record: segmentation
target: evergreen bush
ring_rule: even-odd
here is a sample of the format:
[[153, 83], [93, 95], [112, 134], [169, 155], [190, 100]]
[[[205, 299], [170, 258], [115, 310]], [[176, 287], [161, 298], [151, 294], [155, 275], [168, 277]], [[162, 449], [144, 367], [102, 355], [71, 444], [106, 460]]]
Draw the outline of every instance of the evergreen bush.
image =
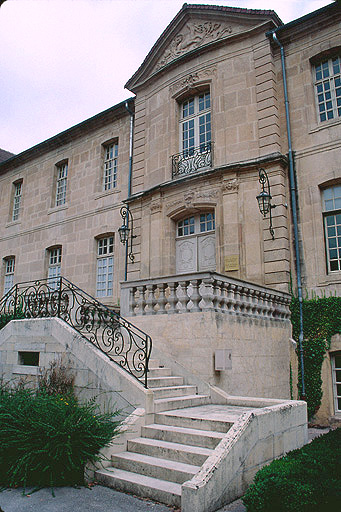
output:
[[99, 450], [110, 442], [119, 432], [119, 422], [117, 418], [119, 411], [100, 413], [93, 400], [80, 404], [74, 395], [63, 396], [59, 394], [48, 394], [47, 389], [34, 390], [19, 386], [14, 389], [0, 383], [0, 485], [4, 487], [21, 486], [34, 486], [38, 487], [83, 484], [84, 480], [84, 470], [86, 463], [100, 460]]
[[337, 429], [315, 439], [309, 444], [298, 450], [294, 450], [284, 457], [274, 461], [269, 465], [261, 469], [256, 475], [254, 481], [242, 499], [248, 512], [328, 512], [339, 509], [341, 501], [341, 429]]

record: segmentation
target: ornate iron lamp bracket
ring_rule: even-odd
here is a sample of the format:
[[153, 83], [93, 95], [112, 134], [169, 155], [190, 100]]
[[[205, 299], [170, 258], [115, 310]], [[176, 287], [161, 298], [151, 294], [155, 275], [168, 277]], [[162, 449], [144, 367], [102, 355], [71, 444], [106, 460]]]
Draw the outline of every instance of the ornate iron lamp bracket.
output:
[[275, 239], [273, 226], [272, 223], [272, 209], [277, 206], [270, 203], [272, 198], [270, 191], [270, 185], [267, 173], [263, 168], [260, 168], [258, 172], [259, 172], [259, 182], [262, 187], [260, 194], [256, 196], [260, 212], [263, 215], [264, 219], [269, 212], [269, 231], [273, 240]]
[[134, 263], [135, 257], [133, 253], [133, 239], [137, 237], [134, 234], [133, 217], [131, 212], [127, 206], [121, 206], [120, 212], [123, 222], [122, 226], [118, 230], [120, 236], [120, 240], [122, 244], [126, 245], [127, 249], [129, 246], [128, 252], [128, 256], [131, 262]]

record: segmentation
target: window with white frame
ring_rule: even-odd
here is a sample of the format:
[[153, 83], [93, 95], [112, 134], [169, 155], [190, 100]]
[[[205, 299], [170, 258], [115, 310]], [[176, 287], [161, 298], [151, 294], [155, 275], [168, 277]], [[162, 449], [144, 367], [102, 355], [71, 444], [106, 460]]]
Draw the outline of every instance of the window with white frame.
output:
[[341, 56], [336, 56], [336, 57], [325, 60], [315, 66], [315, 83], [316, 99], [318, 108], [319, 118], [321, 122], [341, 117]]
[[115, 188], [117, 185], [117, 169], [118, 147], [118, 143], [111, 143], [104, 146], [104, 162], [103, 185], [103, 190], [109, 190]]
[[57, 166], [56, 191], [55, 205], [60, 206], [66, 203], [67, 178], [68, 172], [68, 163], [64, 163]]
[[113, 283], [114, 261], [114, 236], [106, 236], [108, 237], [99, 238], [97, 241], [97, 263], [96, 286], [96, 297], [107, 297], [113, 295]]
[[323, 190], [323, 208], [325, 236], [326, 244], [327, 262], [328, 272], [341, 271], [341, 185], [337, 185]]
[[331, 358], [332, 364], [332, 371], [333, 389], [334, 403], [335, 413], [341, 413], [341, 352], [339, 352], [334, 354]]
[[12, 220], [14, 221], [18, 220], [20, 213], [22, 194], [22, 181], [14, 183], [14, 190], [13, 203]]
[[4, 283], [4, 294], [6, 294], [12, 287], [14, 283], [15, 262], [15, 257], [9, 257], [4, 259], [5, 266]]
[[184, 157], [193, 155], [195, 147], [204, 152], [210, 144], [211, 140], [211, 107], [210, 92], [208, 91], [187, 99], [181, 104], [180, 127], [180, 147]]
[[57, 289], [59, 284], [59, 278], [61, 274], [62, 249], [63, 247], [56, 247], [48, 250], [48, 274], [49, 286], [53, 289]]

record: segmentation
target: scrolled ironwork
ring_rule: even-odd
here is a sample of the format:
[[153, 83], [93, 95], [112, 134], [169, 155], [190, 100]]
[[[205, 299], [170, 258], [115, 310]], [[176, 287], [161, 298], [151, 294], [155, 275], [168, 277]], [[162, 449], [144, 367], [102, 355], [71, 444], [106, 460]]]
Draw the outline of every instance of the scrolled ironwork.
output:
[[36, 318], [57, 317], [63, 320], [72, 327], [81, 335], [109, 357], [113, 361], [141, 382], [147, 388], [148, 365], [151, 353], [152, 341], [148, 335], [123, 318], [117, 313], [95, 299], [66, 279], [60, 276], [57, 286], [48, 279], [19, 283], [12, 287], [9, 291], [0, 301], [0, 314], [10, 314], [26, 318]]
[[209, 142], [205, 144], [201, 144], [199, 147], [187, 149], [178, 154], [172, 155], [172, 178], [180, 177], [184, 175], [195, 173], [205, 169], [211, 168], [213, 160], [213, 142]]

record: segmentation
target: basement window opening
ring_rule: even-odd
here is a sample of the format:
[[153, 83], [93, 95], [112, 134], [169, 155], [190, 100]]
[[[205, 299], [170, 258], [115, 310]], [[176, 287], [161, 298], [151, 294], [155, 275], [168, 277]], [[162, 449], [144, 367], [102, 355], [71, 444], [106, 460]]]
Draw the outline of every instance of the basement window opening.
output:
[[32, 352], [25, 351], [21, 352], [18, 352], [18, 363], [19, 365], [32, 366], [39, 366], [39, 357], [40, 353], [38, 352]]

